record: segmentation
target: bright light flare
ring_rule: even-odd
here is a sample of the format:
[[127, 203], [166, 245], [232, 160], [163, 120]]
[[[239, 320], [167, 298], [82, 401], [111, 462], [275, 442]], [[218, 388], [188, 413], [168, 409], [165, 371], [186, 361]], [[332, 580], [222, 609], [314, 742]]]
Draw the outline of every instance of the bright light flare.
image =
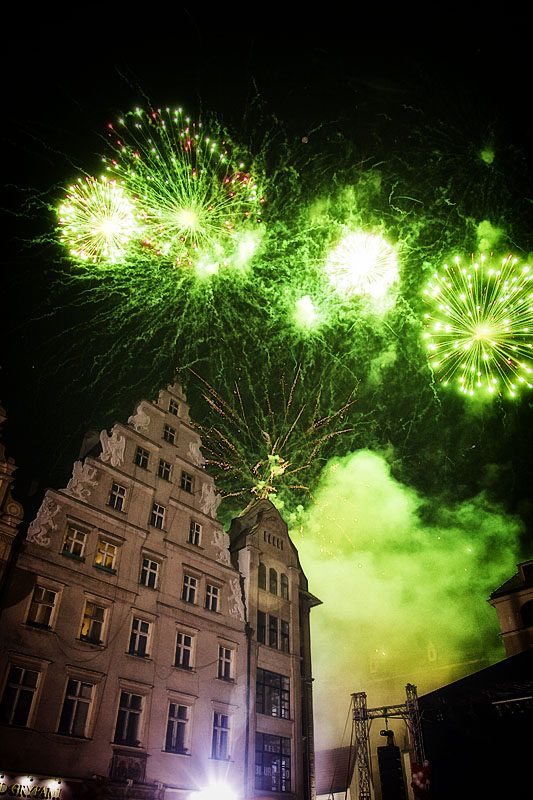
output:
[[519, 267], [517, 258], [510, 255], [495, 266], [483, 254], [480, 259], [466, 267], [461, 267], [460, 258], [456, 257], [451, 265], [445, 264], [443, 272], [435, 274], [424, 292], [426, 301], [431, 307], [431, 312], [425, 315], [427, 331], [423, 334], [428, 347], [430, 364], [444, 386], [452, 383], [465, 395], [505, 395], [514, 399], [521, 388], [533, 388], [533, 292], [532, 275], [529, 266]]
[[189, 796], [189, 800], [237, 800], [237, 794], [232, 788], [225, 783], [217, 782], [200, 791], [191, 792]]
[[65, 200], [59, 208], [60, 241], [67, 246], [72, 256], [83, 261], [116, 263], [123, 255], [136, 231], [137, 226], [133, 206], [121, 187], [114, 181], [103, 178], [99, 180], [88, 176], [83, 179], [79, 178], [76, 184], [70, 186]]
[[382, 298], [390, 286], [398, 277], [398, 263], [395, 249], [380, 235], [360, 232], [346, 232], [329, 256], [325, 267], [328, 277], [338, 293], [347, 297], [354, 295], [368, 295], [374, 298]]

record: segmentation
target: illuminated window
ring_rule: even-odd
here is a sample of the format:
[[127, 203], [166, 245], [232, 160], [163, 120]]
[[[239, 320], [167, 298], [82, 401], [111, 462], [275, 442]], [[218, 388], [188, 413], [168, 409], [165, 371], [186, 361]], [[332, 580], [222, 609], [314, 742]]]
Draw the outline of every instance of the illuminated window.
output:
[[0, 704], [0, 722], [9, 725], [23, 727], [27, 726], [37, 690], [40, 672], [35, 670], [11, 664], [9, 671], [6, 684]]
[[201, 524], [191, 520], [190, 525], [188, 538], [188, 542], [194, 545], [198, 546], [200, 545], [202, 528]]
[[219, 587], [212, 585], [208, 583], [206, 587], [205, 608], [211, 611], [217, 612], [219, 609]]
[[273, 594], [277, 594], [278, 581], [276, 569], [270, 568], [269, 575], [269, 591]]
[[58, 729], [58, 733], [71, 736], [86, 737], [89, 714], [95, 688], [93, 684], [79, 680], [69, 679], [68, 681]]
[[140, 742], [141, 721], [143, 704], [143, 696], [135, 694], [125, 691], [121, 691], [119, 708], [114, 738], [114, 742], [125, 745], [138, 746]]
[[139, 446], [137, 446], [134, 459], [134, 463], [138, 466], [144, 469], [148, 469], [149, 461], [149, 451]]
[[165, 508], [157, 503], [153, 503], [150, 518], [150, 525], [151, 525], [159, 529], [163, 529], [164, 522], [165, 516]]
[[171, 444], [175, 444], [176, 434], [176, 429], [171, 426], [164, 424], [163, 436], [164, 440]]
[[169, 405], [169, 409], [168, 409], [170, 413], [176, 416], [178, 416], [179, 412], [179, 405], [175, 400], [171, 399], [170, 398]]
[[149, 657], [149, 647], [151, 632], [151, 623], [142, 619], [134, 617], [132, 623], [128, 653], [140, 657]]
[[109, 500], [109, 506], [116, 510], [120, 511], [124, 511], [124, 506], [126, 494], [126, 488], [116, 483], [112, 483], [112, 485]]
[[100, 539], [98, 545], [95, 561], [95, 566], [99, 567], [106, 570], [116, 572], [117, 547], [106, 540]]
[[181, 475], [181, 479], [180, 483], [181, 489], [190, 493], [192, 492], [193, 482], [193, 477], [187, 472], [183, 471]]
[[57, 597], [57, 593], [45, 587], [37, 585], [35, 586], [31, 603], [26, 621], [27, 624], [37, 627], [44, 628], [50, 628]]
[[188, 706], [177, 703], [170, 703], [167, 724], [165, 750], [172, 753], [184, 753], [188, 752], [188, 740], [189, 716], [190, 710]]
[[171, 471], [171, 464], [160, 458], [158, 469], [158, 476], [166, 481], [170, 481]]
[[196, 603], [196, 595], [198, 582], [196, 578], [192, 576], [185, 574], [183, 579], [182, 596], [182, 600], [191, 603]]
[[266, 566], [262, 563], [260, 563], [258, 569], [258, 584], [259, 588], [266, 590]]
[[63, 543], [62, 553], [84, 561], [84, 554], [87, 537], [87, 534], [72, 527], [68, 527]]
[[287, 575], [282, 573], [280, 577], [280, 581], [281, 597], [288, 600], [289, 598], [289, 584]]
[[218, 678], [229, 681], [233, 679], [233, 650], [224, 646], [219, 646], [218, 669]]
[[101, 644], [103, 639], [104, 625], [105, 622], [106, 608], [91, 601], [86, 601], [80, 634], [80, 639], [95, 644]]
[[176, 646], [174, 666], [184, 669], [192, 669], [193, 665], [193, 653], [194, 639], [192, 635], [182, 631], [178, 631], [176, 638]]
[[261, 714], [288, 719], [290, 718], [290, 681], [288, 677], [262, 669], [257, 669], [256, 696], [256, 711]]
[[276, 792], [291, 792], [291, 740], [287, 738], [256, 732], [255, 763], [255, 788], [260, 790]]
[[229, 758], [229, 736], [230, 732], [229, 723], [229, 716], [215, 711], [214, 716], [213, 725], [212, 748], [211, 756], [213, 759], [226, 760]]
[[159, 565], [158, 563], [146, 557], [143, 556], [141, 566], [140, 583], [145, 586], [152, 588], [156, 588], [157, 584]]

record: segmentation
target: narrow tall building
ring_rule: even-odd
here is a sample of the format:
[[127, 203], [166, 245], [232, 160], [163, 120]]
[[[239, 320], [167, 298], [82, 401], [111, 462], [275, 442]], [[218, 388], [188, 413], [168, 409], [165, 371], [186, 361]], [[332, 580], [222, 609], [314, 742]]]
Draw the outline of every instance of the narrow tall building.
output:
[[310, 593], [284, 522], [270, 501], [262, 500], [231, 526], [231, 542], [217, 518], [218, 498], [212, 478], [205, 473], [199, 434], [191, 424], [186, 399], [178, 383], [160, 392], [157, 402], [141, 401], [127, 423], [100, 434], [99, 452], [75, 463], [72, 477], [64, 490], [48, 490], [8, 585], [2, 622], [0, 668], [0, 793], [45, 797], [108, 797], [180, 800], [211, 789], [217, 797], [252, 798], [278, 795], [301, 800], [313, 798], [312, 717], [309, 631], [309, 609], [318, 602]]

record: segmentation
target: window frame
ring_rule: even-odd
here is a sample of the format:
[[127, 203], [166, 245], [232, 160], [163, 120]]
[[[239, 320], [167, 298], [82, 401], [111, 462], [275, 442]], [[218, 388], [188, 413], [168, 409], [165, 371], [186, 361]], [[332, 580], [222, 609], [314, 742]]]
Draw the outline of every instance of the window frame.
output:
[[[109, 613], [112, 602], [105, 599], [101, 598], [85, 593], [84, 598], [84, 606], [81, 619], [80, 632], [78, 637], [80, 641], [99, 646], [105, 646], [106, 639], [109, 621]], [[101, 624], [100, 638], [97, 639], [90, 635], [90, 633], [84, 635], [83, 630], [88, 604], [103, 610], [103, 619], [99, 620], [92, 616], [88, 618], [91, 620], [96, 619], [97, 623]], [[88, 629], [92, 629], [92, 624], [90, 624]]]
[[153, 527], [159, 530], [165, 530], [164, 526], [165, 522], [166, 512], [166, 507], [159, 504], [153, 501], [149, 524]]
[[[288, 737], [283, 737], [256, 731], [255, 744], [255, 773], [254, 786], [256, 790], [280, 793], [291, 793], [292, 773], [291, 765], [292, 757], [292, 740]], [[274, 740], [279, 740], [277, 751], [272, 749], [275, 745]]]
[[135, 465], [144, 470], [148, 471], [149, 467], [150, 459], [150, 451], [140, 445], [137, 445], [136, 448], [133, 461]]
[[[119, 545], [115, 542], [111, 541], [105, 536], [99, 534], [95, 557], [93, 564], [94, 567], [109, 573], [116, 574], [119, 550]], [[100, 553], [104, 554], [102, 559], [105, 563], [109, 555], [111, 562], [111, 567], [104, 563], [97, 562]], [[114, 552], [112, 554], [108, 553], [108, 548], [112, 548]], [[101, 545], [105, 546], [101, 549]]]
[[124, 513], [125, 511], [127, 492], [127, 488], [113, 481], [112, 482], [107, 505], [114, 510]]
[[[153, 633], [153, 621], [148, 619], [141, 614], [134, 612], [131, 618], [130, 634], [129, 636], [127, 654], [138, 658], [149, 659], [150, 657]], [[139, 630], [143, 625], [147, 626], [147, 631]], [[140, 647], [140, 640], [144, 640], [144, 645]], [[136, 630], [134, 630], [136, 623], [139, 623]], [[134, 638], [136, 645], [133, 644]]]
[[[24, 621], [25, 625], [41, 630], [50, 631], [54, 629], [58, 611], [61, 595], [61, 589], [47, 579], [43, 579], [38, 576], [35, 583]], [[37, 610], [36, 617], [40, 616], [41, 608], [50, 609], [47, 621], [29, 618], [35, 605]], [[54, 595], [52, 605], [43, 598], [40, 602], [36, 600], [36, 591], [49, 592]]]
[[172, 445], [176, 445], [176, 437], [177, 431], [174, 427], [169, 425], [165, 423], [163, 429], [163, 437], [162, 435], [163, 440]]
[[266, 646], [267, 640], [267, 613], [258, 609], [257, 614], [257, 641], [262, 644]]
[[[175, 645], [173, 665], [176, 668], [188, 671], [193, 671], [195, 666], [195, 662], [196, 640], [197, 632], [180, 627], [176, 631]], [[178, 641], [179, 637], [186, 637], [190, 639], [190, 643], [183, 642]], [[188, 657], [182, 657], [186, 652]], [[180, 654], [180, 658], [178, 660], [178, 650]]]
[[[128, 687], [121, 687], [120, 691], [112, 743], [119, 745], [133, 747], [138, 747], [142, 745], [143, 723], [146, 695], [138, 692]], [[123, 696], [140, 698], [140, 707], [136, 708], [130, 704], [123, 703]], [[130, 719], [137, 719], [135, 731], [138, 737], [134, 739], [127, 735], [130, 727]], [[123, 715], [123, 721], [121, 725], [121, 732], [127, 736], [118, 738], [120, 716]]]
[[172, 473], [172, 465], [164, 459], [160, 458], [157, 470], [158, 477], [165, 481], [170, 482]]
[[194, 480], [194, 476], [186, 471], [182, 469], [180, 479], [180, 488], [187, 493], [192, 494], [193, 492]]
[[[280, 719], [291, 719], [290, 694], [290, 677], [262, 668], [258, 667], [256, 675], [256, 713]], [[278, 713], [271, 713], [275, 703]]]
[[[61, 552], [62, 555], [72, 558], [81, 562], [85, 562], [85, 548], [87, 544], [88, 537], [88, 533], [72, 524], [68, 523], [63, 540]], [[68, 538], [70, 533], [77, 534], [83, 537], [79, 554], [75, 553], [72, 548], [70, 549], [66, 548]], [[75, 545], [80, 543], [76, 536], [71, 537], [71, 544]]]
[[290, 625], [288, 621], [280, 619], [279, 632], [279, 648], [282, 652], [286, 653], [290, 653]]
[[280, 573], [280, 594], [281, 598], [286, 600], [290, 600], [289, 593], [289, 581], [288, 577], [286, 573]]
[[169, 404], [168, 411], [174, 416], [178, 417], [179, 415], [179, 409], [180, 405], [178, 401], [174, 400], [173, 398], [169, 398]]
[[205, 603], [204, 605], [205, 609], [215, 613], [220, 613], [221, 597], [221, 586], [207, 581], [206, 580], [205, 599]]
[[[141, 553], [141, 561], [139, 579], [139, 584], [148, 588], [154, 589], [158, 589], [161, 565], [159, 561], [155, 560], [149, 555]], [[150, 578], [151, 574], [155, 576], [153, 585], [150, 584]], [[146, 573], [147, 581], [143, 580], [143, 573]], [[144, 563], [146, 560], [150, 566], [145, 567]], [[156, 569], [152, 569], [152, 565], [155, 565]]]
[[[196, 576], [186, 572], [184, 572], [183, 577], [181, 599], [185, 602], [195, 605], [197, 604], [197, 593], [199, 589], [199, 578]], [[193, 580], [195, 584], [191, 584]]]
[[219, 643], [217, 665], [217, 679], [229, 682], [234, 682], [235, 664], [235, 648], [224, 643]]
[[[193, 699], [187, 698], [185, 701], [182, 695], [171, 694], [168, 701], [167, 722], [165, 730], [165, 740], [163, 750], [164, 752], [176, 755], [186, 755], [190, 754], [192, 734]], [[172, 706], [177, 706], [177, 709], [186, 709], [186, 716], [184, 719], [179, 717], [179, 710], [177, 716], [171, 716]], [[180, 722], [184, 723], [183, 727], [185, 732], [180, 736], [176, 736], [177, 732], [180, 728]], [[182, 743], [180, 747], [175, 740], [181, 737]], [[174, 740], [174, 744], [169, 747], [169, 738]], [[171, 735], [170, 731], [171, 724], [174, 729]]]
[[189, 532], [187, 542], [192, 545], [196, 547], [200, 547], [200, 545], [202, 534], [202, 525], [194, 520], [190, 520]]
[[226, 761], [230, 760], [231, 717], [227, 710], [221, 710], [215, 709], [213, 713], [211, 752], [211, 758], [215, 760]]
[[[27, 658], [11, 657], [7, 664], [0, 699], [0, 718], [1, 724], [15, 728], [31, 728], [34, 722], [47, 662]], [[35, 685], [25, 684], [19, 678], [16, 684], [13, 677], [10, 681], [11, 670], [21, 670], [24, 676], [28, 673], [36, 673]], [[24, 709], [24, 700], [20, 700], [22, 693], [30, 693], [31, 697], [26, 709]], [[18, 722], [14, 721], [19, 711], [24, 712], [24, 722]], [[13, 699], [8, 699], [7, 694], [10, 689], [15, 689]], [[5, 711], [4, 706], [8, 707], [9, 703], [9, 714], [4, 718]]]
[[[92, 730], [92, 720], [95, 703], [97, 688], [97, 682], [92, 678], [84, 677], [77, 672], [71, 675], [67, 674], [67, 679], [63, 696], [63, 700], [60, 711], [56, 732], [61, 735], [76, 738], [88, 739]], [[91, 695], [87, 702], [77, 694], [70, 697], [68, 691], [70, 682], [74, 682], [91, 686]], [[85, 718], [83, 721], [83, 733], [73, 732], [73, 723], [79, 708], [87, 705], [87, 710]], [[68, 726], [71, 729], [67, 731], [61, 729], [61, 724], [66, 707], [66, 704], [68, 700], [73, 701], [73, 710], [71, 714]]]
[[268, 585], [269, 589], [269, 593], [278, 596], [278, 573], [272, 566], [269, 570], [269, 581]]

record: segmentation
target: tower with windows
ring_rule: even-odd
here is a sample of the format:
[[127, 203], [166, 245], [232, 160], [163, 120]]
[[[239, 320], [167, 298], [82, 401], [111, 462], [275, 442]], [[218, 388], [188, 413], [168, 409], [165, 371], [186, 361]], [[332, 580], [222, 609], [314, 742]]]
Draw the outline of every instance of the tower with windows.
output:
[[151, 800], [190, 800], [195, 792], [223, 787], [236, 798], [284, 796], [289, 800], [310, 800], [313, 796], [311, 679], [308, 610], [318, 602], [310, 593], [285, 524], [271, 502], [262, 500], [234, 522], [228, 537], [217, 518], [218, 498], [212, 478], [205, 473], [199, 435], [190, 422], [186, 397], [177, 383], [160, 392], [156, 402], [141, 401], [126, 424], [117, 423], [110, 432], [101, 431], [99, 446], [76, 465], [65, 489], [47, 491], [36, 519], [30, 524], [23, 549], [6, 590], [1, 631], [3, 647], [0, 656], [0, 733], [2, 748], [0, 792], [14, 794], [31, 775], [38, 796], [72, 798], [102, 791], [106, 797]]
[[311, 662], [309, 616], [312, 607], [321, 602], [308, 591], [308, 583], [300, 564], [297, 551], [289, 536], [286, 524], [273, 504], [268, 499], [261, 499], [245, 514], [233, 520], [230, 530], [232, 562], [242, 574], [249, 635], [248, 663], [251, 691], [249, 730], [249, 751], [254, 754], [248, 766], [248, 783], [246, 797], [287, 796], [298, 798], [312, 798], [315, 794]]

